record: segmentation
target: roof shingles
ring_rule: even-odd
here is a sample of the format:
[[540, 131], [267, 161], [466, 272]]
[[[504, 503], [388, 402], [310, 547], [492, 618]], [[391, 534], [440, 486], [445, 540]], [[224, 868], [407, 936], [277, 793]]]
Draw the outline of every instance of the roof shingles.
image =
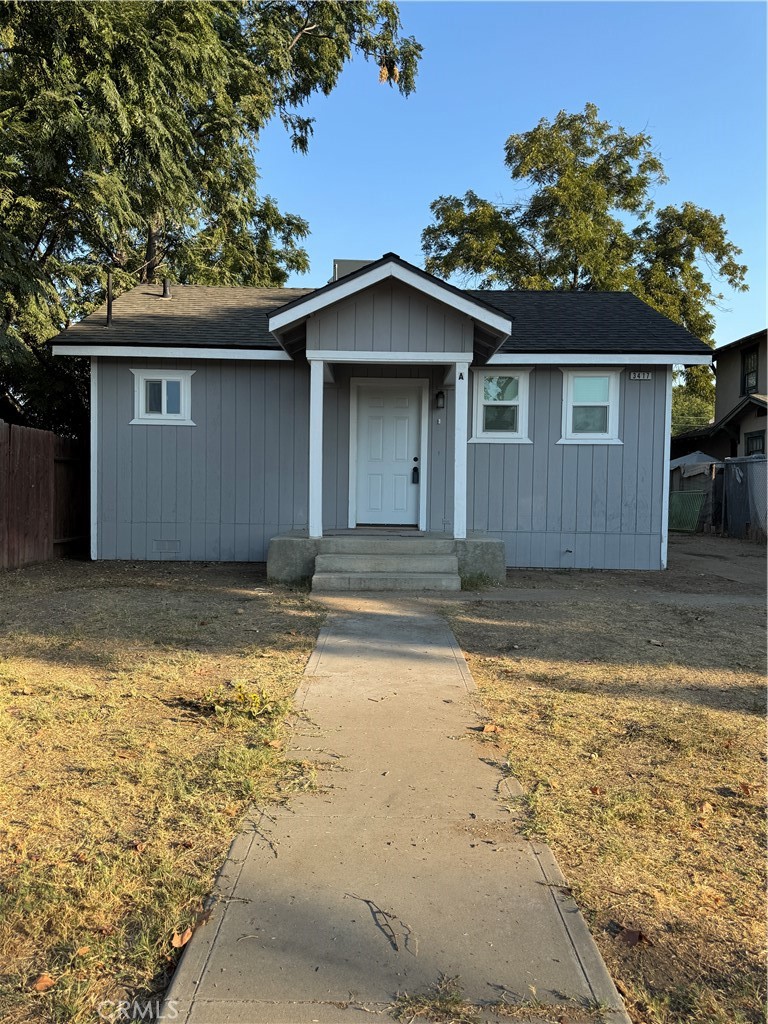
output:
[[[106, 305], [55, 338], [55, 344], [83, 345], [215, 347], [277, 349], [277, 341], [269, 331], [269, 319], [277, 310], [310, 294], [316, 289], [296, 289], [173, 285], [171, 299], [163, 299], [161, 286], [141, 285], [113, 300], [113, 325], [106, 330]], [[682, 327], [662, 315], [628, 292], [583, 292], [466, 290], [467, 295], [502, 313], [512, 321], [512, 334], [500, 350], [505, 353], [617, 353], [702, 354], [712, 351]]]
[[278, 343], [268, 330], [269, 317], [286, 302], [307, 294], [313, 289], [296, 289], [173, 285], [171, 299], [162, 299], [162, 286], [140, 285], [113, 300], [112, 326], [106, 329], [106, 304], [92, 314], [69, 328], [54, 340], [60, 344], [152, 346], [279, 348]]

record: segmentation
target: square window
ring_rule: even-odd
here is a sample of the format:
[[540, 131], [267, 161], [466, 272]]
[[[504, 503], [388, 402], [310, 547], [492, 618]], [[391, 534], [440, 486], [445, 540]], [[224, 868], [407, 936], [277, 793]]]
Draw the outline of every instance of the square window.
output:
[[608, 410], [607, 406], [573, 406], [572, 429], [573, 433], [590, 434], [602, 433], [606, 434], [608, 430]]
[[578, 376], [573, 379], [573, 401], [578, 404], [587, 403], [603, 403], [607, 405], [609, 401], [610, 379], [608, 375], [599, 376]]
[[576, 370], [563, 368], [562, 438], [560, 444], [594, 444], [598, 443], [619, 444], [619, 411], [620, 369], [601, 370], [593, 369]]
[[517, 401], [519, 393], [519, 379], [511, 376], [492, 376], [488, 375], [484, 377], [484, 402]]
[[134, 378], [134, 415], [131, 424], [194, 425], [191, 419], [191, 378], [195, 371], [191, 370], [168, 371], [130, 370]]
[[484, 406], [484, 431], [503, 431], [515, 433], [518, 428], [518, 406]]
[[744, 445], [745, 455], [765, 454], [765, 431], [749, 432], [744, 434]]
[[472, 441], [480, 441], [530, 443], [528, 436], [528, 395], [530, 369], [503, 368], [496, 370], [480, 370], [474, 372], [474, 429]]

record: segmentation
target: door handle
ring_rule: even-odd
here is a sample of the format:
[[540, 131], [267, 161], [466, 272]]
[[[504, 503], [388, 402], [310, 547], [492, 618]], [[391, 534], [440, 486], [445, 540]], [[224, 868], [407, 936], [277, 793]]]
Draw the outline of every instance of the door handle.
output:
[[412, 469], [412, 484], [419, 484], [419, 467], [415, 465]]

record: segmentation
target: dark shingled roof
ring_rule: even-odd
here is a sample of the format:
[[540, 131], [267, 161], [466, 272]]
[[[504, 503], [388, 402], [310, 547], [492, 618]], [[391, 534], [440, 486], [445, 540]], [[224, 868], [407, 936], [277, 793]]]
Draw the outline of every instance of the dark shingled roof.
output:
[[765, 343], [768, 338], [768, 330], [763, 329], [748, 335], [734, 341], [720, 346], [714, 350], [714, 356], [716, 360], [718, 355], [724, 351], [731, 351], [742, 347], [746, 347], [759, 344], [760, 342]]
[[[273, 349], [280, 347], [267, 328], [270, 315], [319, 289], [234, 287], [172, 285], [172, 298], [163, 300], [161, 285], [141, 285], [114, 299], [112, 326], [106, 330], [106, 304], [53, 339], [52, 344], [93, 345], [215, 347]], [[512, 320], [512, 335], [503, 346], [501, 352], [552, 353], [612, 353], [709, 354], [713, 351], [682, 328], [628, 292], [584, 292], [465, 290], [464, 294]], [[424, 272], [398, 259], [400, 263], [428, 277]], [[365, 272], [361, 271], [344, 278], [345, 282]], [[463, 292], [448, 285], [448, 291]]]
[[468, 294], [475, 296], [498, 309], [512, 320], [512, 335], [502, 347], [501, 352], [562, 353], [612, 353], [709, 354], [712, 350], [687, 331], [628, 292], [542, 291], [515, 291], [469, 290]]
[[56, 337], [53, 344], [210, 347], [280, 348], [268, 328], [269, 317], [285, 303], [308, 293], [314, 289], [297, 289], [203, 286], [174, 284], [171, 288], [172, 298], [162, 299], [162, 285], [141, 285], [113, 299], [113, 325], [106, 330], [106, 304]]

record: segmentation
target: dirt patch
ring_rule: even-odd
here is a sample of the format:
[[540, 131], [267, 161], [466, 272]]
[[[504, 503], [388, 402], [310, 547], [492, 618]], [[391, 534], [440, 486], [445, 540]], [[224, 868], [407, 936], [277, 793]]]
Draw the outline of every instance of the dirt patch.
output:
[[251, 802], [285, 799], [293, 790], [311, 785], [311, 765], [286, 761], [281, 751], [283, 723], [322, 617], [306, 595], [267, 584], [262, 566], [161, 563], [95, 563], [58, 562], [0, 574], [0, 872], [4, 881], [0, 942], [0, 1015], [4, 1021], [92, 1021], [98, 1002], [160, 994], [192, 929], [205, 923], [203, 904], [245, 809]]
[[[604, 577], [627, 574], [553, 574], [565, 583], [559, 602], [481, 601], [448, 609], [457, 638], [468, 656], [489, 721], [500, 729], [482, 737], [489, 756], [502, 761], [524, 789], [514, 808], [528, 834], [545, 839], [553, 848], [637, 1024], [731, 1024], [764, 1020], [764, 816], [765, 614], [756, 604], [708, 608], [679, 607], [671, 584], [655, 601], [632, 601], [632, 586], [617, 592], [615, 580], [604, 583]], [[689, 586], [697, 570], [680, 567], [676, 580]], [[655, 583], [666, 574], [632, 574]]]
[[649, 591], [673, 594], [710, 594], [714, 591], [720, 595], [746, 595], [766, 598], [766, 547], [756, 543], [712, 536], [672, 534], [669, 539], [667, 570], [657, 572], [634, 570], [578, 570], [508, 569], [506, 586], [513, 589], [537, 589], [588, 590], [592, 594], [610, 590], [623, 590], [643, 593]]

